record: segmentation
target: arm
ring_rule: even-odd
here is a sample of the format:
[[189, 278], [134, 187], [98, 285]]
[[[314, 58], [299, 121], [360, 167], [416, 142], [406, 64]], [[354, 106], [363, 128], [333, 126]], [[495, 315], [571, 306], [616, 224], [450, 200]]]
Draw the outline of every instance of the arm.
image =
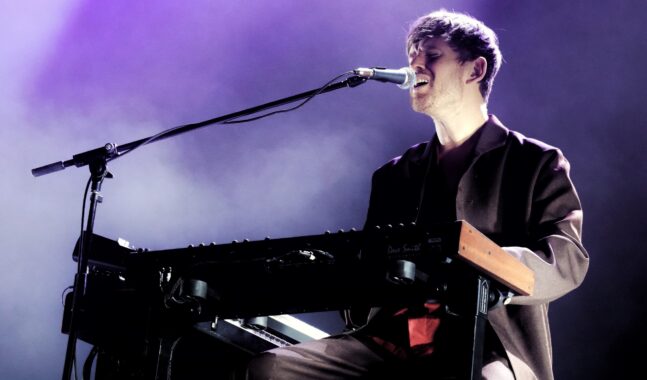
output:
[[511, 304], [536, 304], [549, 302], [562, 296], [576, 288], [582, 283], [589, 265], [589, 257], [581, 242], [582, 220], [583, 216], [580, 202], [569, 175], [570, 165], [559, 150], [553, 150], [544, 164], [540, 167], [533, 191], [528, 232], [531, 243], [527, 247], [511, 246], [503, 248], [530, 268], [535, 274], [535, 288], [532, 296], [512, 297]]

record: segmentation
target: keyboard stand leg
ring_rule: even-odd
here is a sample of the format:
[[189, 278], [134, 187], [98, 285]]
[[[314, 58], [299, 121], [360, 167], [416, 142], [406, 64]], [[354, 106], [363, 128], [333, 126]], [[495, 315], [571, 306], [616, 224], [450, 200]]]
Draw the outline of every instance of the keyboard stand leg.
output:
[[474, 282], [472, 291], [476, 293], [473, 302], [472, 328], [471, 337], [470, 380], [480, 380], [483, 363], [483, 342], [487, 318], [489, 295], [490, 281], [482, 276], [477, 275]]
[[147, 364], [149, 376], [146, 378], [153, 380], [165, 380], [169, 379], [171, 368], [171, 362], [173, 351], [180, 338], [176, 337], [159, 337], [149, 345], [150, 349], [147, 359]]
[[490, 289], [490, 280], [478, 274], [472, 273], [460, 273], [455, 276], [451, 289], [450, 303], [448, 312], [461, 320], [459, 331], [455, 332], [455, 339], [460, 343], [456, 353], [460, 359], [457, 364], [461, 380], [480, 380], [483, 362], [483, 351], [485, 331], [487, 320], [488, 304]]

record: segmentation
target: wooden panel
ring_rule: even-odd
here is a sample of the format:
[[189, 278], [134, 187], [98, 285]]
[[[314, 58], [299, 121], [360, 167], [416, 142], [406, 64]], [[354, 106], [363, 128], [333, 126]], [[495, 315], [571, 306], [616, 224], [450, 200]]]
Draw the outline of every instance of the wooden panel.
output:
[[468, 223], [461, 220], [458, 254], [460, 258], [484, 272], [499, 282], [507, 286], [520, 295], [532, 295], [534, 284], [534, 272], [516, 258], [506, 252], [500, 247]]

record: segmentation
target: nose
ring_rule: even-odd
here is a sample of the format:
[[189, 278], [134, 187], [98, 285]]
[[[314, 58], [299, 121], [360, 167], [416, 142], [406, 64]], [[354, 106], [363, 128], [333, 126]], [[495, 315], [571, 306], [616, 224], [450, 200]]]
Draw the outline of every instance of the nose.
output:
[[410, 61], [409, 66], [417, 73], [424, 71], [426, 67], [426, 63], [425, 59], [424, 54], [415, 54]]

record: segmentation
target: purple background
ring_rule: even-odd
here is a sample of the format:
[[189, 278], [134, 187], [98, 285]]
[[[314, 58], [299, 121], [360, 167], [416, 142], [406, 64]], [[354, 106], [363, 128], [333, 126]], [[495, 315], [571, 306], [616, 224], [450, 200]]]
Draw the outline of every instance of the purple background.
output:
[[[70, 255], [80, 227], [82, 192], [88, 176], [87, 168], [75, 168], [35, 179], [28, 170], [110, 142], [126, 143], [177, 125], [200, 121], [318, 87], [338, 74], [359, 66], [404, 67], [404, 38], [408, 23], [424, 13], [443, 7], [464, 11], [484, 20], [498, 33], [505, 62], [494, 86], [489, 109], [511, 128], [562, 148], [568, 158], [585, 210], [584, 241], [593, 261], [585, 285], [551, 306], [556, 376], [560, 379], [626, 378], [631, 369], [640, 369], [647, 329], [642, 276], [647, 263], [644, 251], [647, 173], [644, 161], [647, 70], [646, 2], [480, 1], [223, 1], [128, 1], [32, 0], [0, 5], [0, 122], [0, 194], [3, 225], [0, 230], [2, 281], [0, 288], [0, 376], [4, 379], [60, 379], [68, 336], [60, 334], [63, 289], [71, 283], [76, 269]], [[372, 170], [412, 145], [433, 135], [431, 120], [409, 110], [407, 94], [393, 85], [370, 82], [360, 87], [322, 95], [297, 111], [242, 125], [206, 128], [143, 148], [109, 165], [116, 179], [106, 180], [94, 232], [154, 249], [181, 247], [190, 243], [304, 235], [363, 225]], [[330, 313], [302, 316], [332, 333], [339, 325]], [[88, 345], [79, 344], [81, 360]]]

